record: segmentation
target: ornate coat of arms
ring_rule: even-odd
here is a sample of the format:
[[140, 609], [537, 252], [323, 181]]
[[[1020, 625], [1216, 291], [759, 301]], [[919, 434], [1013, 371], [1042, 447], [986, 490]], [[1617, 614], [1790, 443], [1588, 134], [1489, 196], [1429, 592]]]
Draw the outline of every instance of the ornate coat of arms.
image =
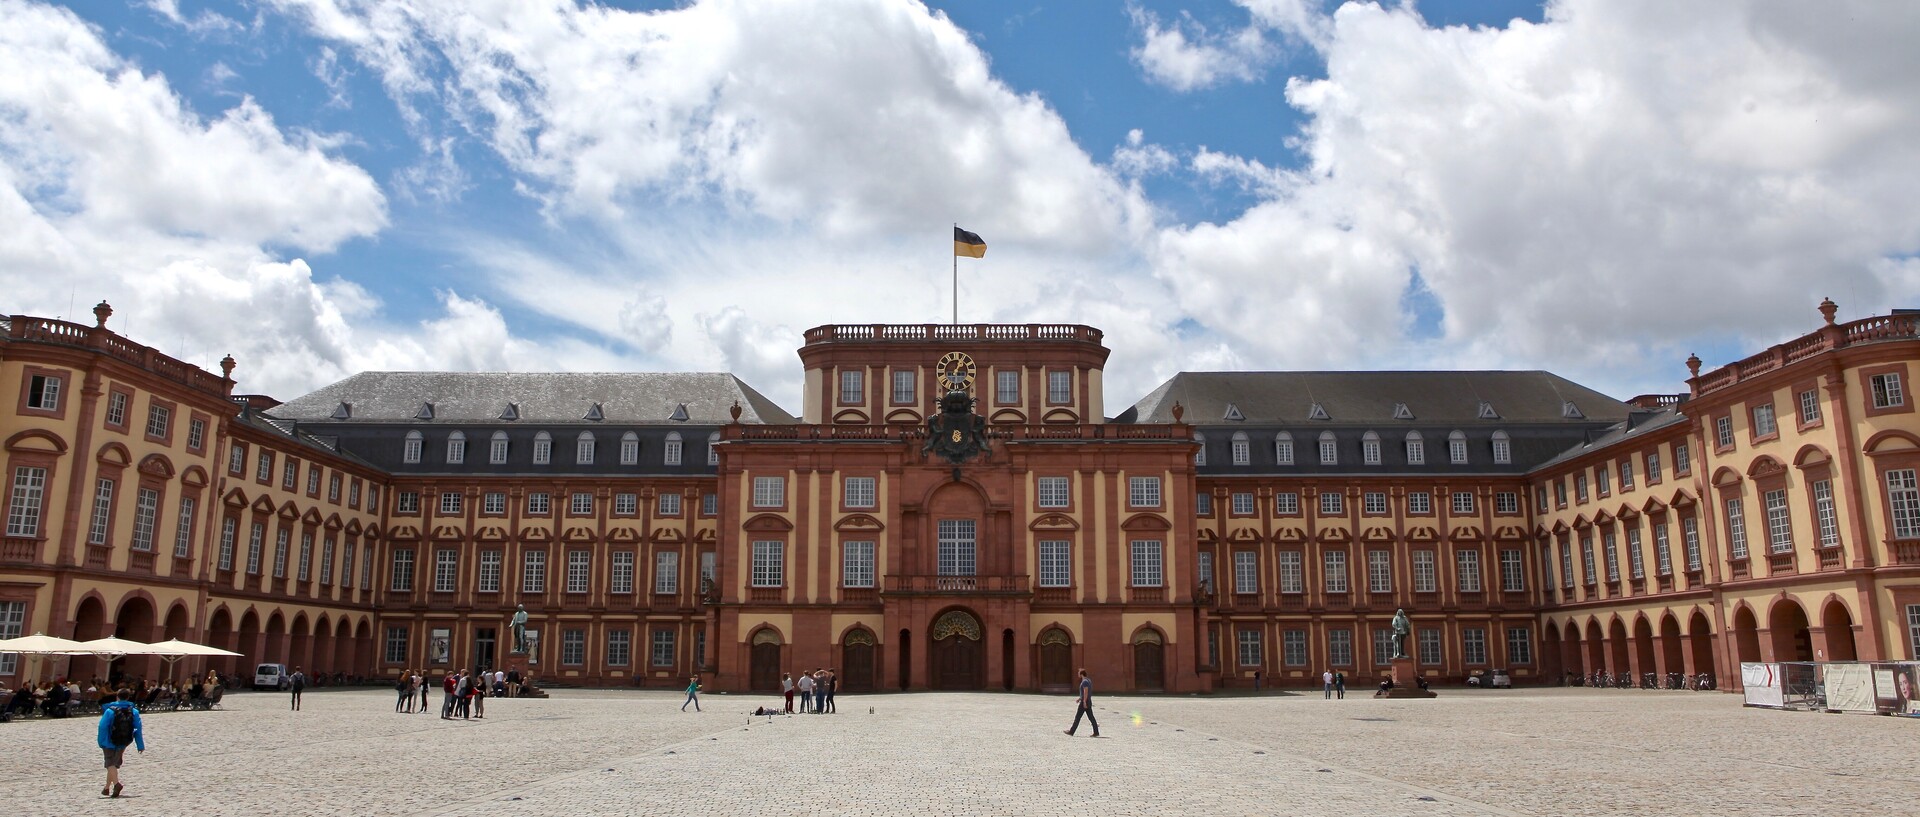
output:
[[947, 391], [940, 402], [941, 412], [929, 417], [927, 423], [928, 437], [922, 452], [936, 454], [957, 465], [988, 451], [989, 447], [986, 432], [987, 421], [974, 412], [974, 398], [963, 390]]

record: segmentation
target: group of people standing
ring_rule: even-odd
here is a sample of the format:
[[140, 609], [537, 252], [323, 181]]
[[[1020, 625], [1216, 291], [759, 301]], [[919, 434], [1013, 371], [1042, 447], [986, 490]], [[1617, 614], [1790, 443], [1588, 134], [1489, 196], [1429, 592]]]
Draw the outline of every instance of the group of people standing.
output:
[[[531, 677], [524, 682], [517, 670], [483, 670], [474, 672], [463, 670], [449, 670], [439, 682], [443, 695], [440, 711], [442, 719], [484, 719], [485, 699], [489, 697], [518, 697], [524, 687], [531, 687]], [[395, 713], [427, 713], [430, 709], [430, 693], [434, 684], [423, 670], [404, 670], [393, 685], [397, 696]]]
[[789, 714], [795, 713], [795, 698], [797, 693], [800, 700], [799, 713], [811, 713], [815, 714], [836, 713], [835, 698], [838, 683], [837, 674], [832, 667], [800, 673], [797, 680], [789, 673], [782, 675], [782, 687], [785, 703], [785, 712]]

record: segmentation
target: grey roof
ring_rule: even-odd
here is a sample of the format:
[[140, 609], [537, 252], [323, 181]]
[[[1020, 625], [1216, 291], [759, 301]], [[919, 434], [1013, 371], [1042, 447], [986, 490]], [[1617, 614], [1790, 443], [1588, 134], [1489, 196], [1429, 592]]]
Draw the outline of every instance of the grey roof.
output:
[[[743, 410], [738, 422], [753, 424], [793, 424], [797, 419], [730, 373], [522, 373], [362, 372], [280, 405], [272, 411], [277, 417], [311, 421], [333, 420], [341, 403], [349, 404], [351, 422], [436, 423], [498, 423], [507, 404], [516, 404], [520, 423], [582, 423], [597, 403], [607, 425], [684, 423], [718, 425], [732, 422], [728, 409], [737, 401]], [[432, 420], [417, 419], [423, 403], [432, 403]], [[686, 420], [673, 419], [679, 406], [685, 405]]]
[[1608, 427], [1583, 444], [1574, 446], [1541, 463], [1532, 470], [1544, 470], [1595, 451], [1629, 440], [1636, 442], [1644, 437], [1671, 426], [1686, 424], [1689, 419], [1684, 413], [1671, 407], [1651, 411], [1635, 409], [1626, 420]]
[[310, 433], [308, 429], [300, 427], [297, 421], [273, 416], [260, 411], [249, 411], [242, 405], [240, 412], [232, 417], [233, 422], [275, 435], [308, 448], [317, 448], [342, 459], [371, 468], [379, 468], [375, 464], [341, 447], [337, 436]]
[[[1631, 406], [1546, 371], [1337, 371], [1333, 372], [1183, 372], [1173, 377], [1116, 418], [1116, 422], [1173, 423], [1172, 406], [1182, 404], [1186, 424], [1211, 425], [1226, 422], [1229, 406], [1236, 407], [1248, 423], [1410, 425], [1507, 425], [1523, 423], [1610, 422], [1624, 420]], [[1395, 404], [1405, 403], [1412, 419], [1395, 418]], [[1573, 403], [1583, 417], [1569, 417], [1562, 413], [1567, 402]], [[1498, 415], [1497, 419], [1481, 418], [1483, 401]], [[1325, 420], [1310, 417], [1316, 403], [1327, 413]]]

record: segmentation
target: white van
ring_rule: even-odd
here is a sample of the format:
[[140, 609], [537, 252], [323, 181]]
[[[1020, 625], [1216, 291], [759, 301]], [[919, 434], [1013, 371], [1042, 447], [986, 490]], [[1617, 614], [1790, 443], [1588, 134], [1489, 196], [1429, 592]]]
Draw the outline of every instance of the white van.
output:
[[279, 690], [287, 688], [290, 684], [289, 675], [286, 665], [274, 663], [257, 664], [252, 683], [252, 688], [256, 690]]

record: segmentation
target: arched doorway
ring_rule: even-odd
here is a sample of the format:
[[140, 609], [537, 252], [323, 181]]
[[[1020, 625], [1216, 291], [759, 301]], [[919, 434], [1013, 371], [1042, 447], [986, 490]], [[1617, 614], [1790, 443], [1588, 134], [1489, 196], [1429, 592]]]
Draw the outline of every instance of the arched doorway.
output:
[[1608, 640], [1609, 663], [1607, 669], [1616, 676], [1630, 672], [1630, 653], [1626, 626], [1620, 619], [1614, 618], [1609, 627]]
[[1562, 679], [1564, 656], [1564, 645], [1559, 627], [1555, 622], [1548, 622], [1542, 632], [1542, 639], [1540, 652], [1541, 668], [1541, 679], [1548, 683], [1559, 683]]
[[324, 673], [329, 673], [335, 668], [332, 661], [333, 657], [332, 623], [328, 615], [323, 613], [315, 622], [309, 648], [311, 663], [306, 667], [310, 677], [316, 677]]
[[1837, 599], [1831, 599], [1822, 612], [1822, 627], [1826, 642], [1826, 660], [1835, 661], [1848, 661], [1859, 660], [1854, 637], [1851, 615], [1843, 603]]
[[1138, 691], [1161, 691], [1164, 687], [1164, 645], [1162, 635], [1156, 630], [1149, 627], [1144, 627], [1136, 632], [1132, 640], [1134, 672], [1134, 688]]
[[[1685, 673], [1683, 636], [1679, 622], [1669, 611], [1662, 618], [1659, 636], [1662, 660], [1664, 664], [1664, 674]], [[1663, 676], [1660, 680], [1664, 687], [1667, 679]]]
[[282, 652], [286, 657], [281, 660], [289, 665], [289, 672], [295, 667], [301, 668], [310, 676], [316, 671], [312, 661], [312, 632], [310, 622], [305, 613], [301, 611], [292, 620], [291, 627], [287, 641], [289, 647]]
[[[89, 597], [82, 600], [76, 611], [73, 640], [86, 641], [104, 637], [109, 634], [104, 605], [97, 597]], [[106, 672], [107, 664], [103, 660], [89, 656], [77, 656], [70, 659], [68, 673], [74, 679], [92, 679]]]
[[370, 622], [363, 618], [357, 626], [354, 641], [354, 655], [353, 666], [358, 670], [366, 672], [370, 675], [374, 675], [375, 657], [373, 640]]
[[1043, 691], [1071, 691], [1074, 679], [1071, 636], [1061, 627], [1050, 627], [1041, 633], [1038, 646], [1039, 654], [1039, 685]]
[[861, 626], [845, 633], [842, 639], [841, 671], [838, 676], [848, 692], [868, 692], [876, 687], [875, 673], [877, 668], [877, 640], [872, 632]]
[[268, 617], [264, 635], [265, 647], [259, 657], [253, 663], [281, 663], [291, 666], [294, 662], [290, 661], [289, 640], [284, 619], [279, 612], [275, 612]]
[[[1647, 674], [1656, 672], [1654, 639], [1651, 623], [1643, 616], [1638, 616], [1635, 621], [1633, 633], [1633, 645], [1637, 662], [1635, 684], [1643, 682]], [[1658, 688], [1660, 679], [1655, 677], [1655, 688]]]
[[[147, 643], [154, 641], [157, 628], [157, 613], [150, 601], [140, 596], [133, 596], [123, 601], [115, 616], [113, 635], [120, 638]], [[129, 656], [119, 660], [119, 671], [127, 677], [146, 679], [155, 679], [160, 659], [154, 656]]]
[[1771, 637], [1774, 661], [1814, 661], [1809, 621], [1804, 609], [1792, 599], [1782, 599], [1773, 606], [1769, 616], [1769, 632]]
[[1736, 651], [1735, 658], [1738, 663], [1760, 662], [1761, 656], [1756, 619], [1751, 609], [1743, 606], [1736, 611], [1733, 618], [1733, 627]]
[[1586, 654], [1585, 668], [1588, 674], [1606, 671], [1605, 644], [1600, 625], [1597, 620], [1590, 619], [1587, 625], [1585, 639]]
[[251, 675], [252, 664], [261, 663], [264, 650], [258, 613], [250, 608], [241, 616], [237, 634], [237, 644], [231, 649], [243, 655], [230, 658], [227, 663], [227, 672], [236, 675]]
[[912, 677], [912, 639], [910, 629], [901, 629], [896, 643], [898, 655], [898, 680], [899, 688], [904, 691], [911, 687]]
[[[231, 614], [224, 606], [214, 612], [210, 619], [204, 634], [204, 644], [229, 651], [238, 651], [233, 627]], [[217, 668], [229, 671], [238, 659], [227, 657], [211, 658], [206, 661], [205, 668]]]
[[1716, 674], [1713, 653], [1713, 639], [1710, 621], [1703, 612], [1696, 610], [1691, 617], [1688, 626], [1688, 634], [1689, 650], [1694, 674]]
[[1002, 686], [1005, 691], [1011, 691], [1015, 688], [1016, 680], [1015, 676], [1016, 658], [1016, 635], [1011, 628], [1003, 629], [1001, 655], [1002, 677]]
[[1582, 679], [1587, 673], [1585, 655], [1579, 628], [1576, 622], [1569, 622], [1565, 628], [1562, 649], [1563, 672]]
[[750, 648], [749, 683], [751, 689], [757, 691], [778, 691], [781, 687], [781, 650], [783, 642], [780, 632], [770, 627], [764, 627], [754, 633], [751, 639]]
[[350, 623], [344, 618], [337, 622], [334, 638], [334, 653], [331, 666], [333, 670], [351, 676], [362, 673], [365, 669], [354, 661], [354, 646]]
[[930, 631], [932, 666], [931, 686], [936, 689], [949, 690], [977, 690], [983, 688], [985, 667], [983, 635], [980, 620], [965, 609], [952, 609], [936, 618]]

